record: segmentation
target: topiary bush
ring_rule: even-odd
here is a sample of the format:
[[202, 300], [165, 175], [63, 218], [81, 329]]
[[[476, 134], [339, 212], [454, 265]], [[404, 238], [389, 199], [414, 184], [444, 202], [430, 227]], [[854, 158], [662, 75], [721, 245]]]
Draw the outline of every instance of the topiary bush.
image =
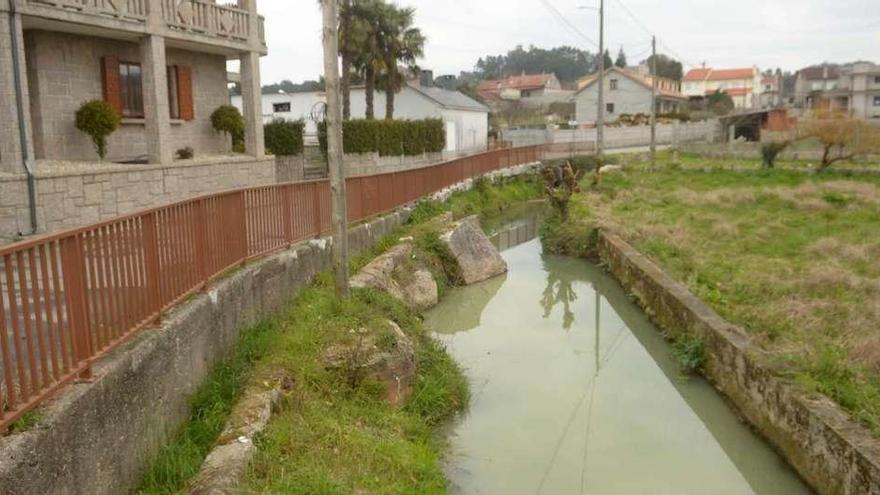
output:
[[211, 122], [214, 129], [220, 132], [225, 132], [229, 134], [232, 140], [233, 151], [240, 152], [244, 152], [244, 120], [242, 115], [238, 109], [231, 105], [222, 105], [215, 110], [211, 115]]
[[90, 137], [101, 160], [105, 159], [106, 153], [106, 138], [118, 128], [121, 122], [121, 116], [109, 103], [99, 100], [93, 100], [83, 104], [76, 112], [75, 117], [75, 127]]
[[271, 122], [264, 125], [264, 139], [266, 149], [272, 154], [278, 156], [285, 156], [296, 155], [302, 153], [304, 145], [303, 134], [305, 124], [302, 120], [294, 121], [286, 121], [282, 119], [276, 119]]

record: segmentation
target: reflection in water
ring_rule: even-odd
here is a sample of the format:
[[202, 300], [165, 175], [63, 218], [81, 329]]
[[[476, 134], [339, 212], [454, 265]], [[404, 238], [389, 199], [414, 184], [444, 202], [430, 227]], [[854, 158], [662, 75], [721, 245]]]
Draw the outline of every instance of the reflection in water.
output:
[[459, 493], [514, 494], [641, 494], [806, 494], [810, 492], [776, 454], [738, 420], [718, 394], [702, 379], [681, 380], [670, 356], [667, 343], [616, 283], [586, 261], [541, 255], [538, 243], [533, 241], [504, 252], [510, 271], [506, 277], [453, 291], [425, 320], [465, 369], [472, 386], [472, 401], [468, 413], [451, 427], [448, 475]]

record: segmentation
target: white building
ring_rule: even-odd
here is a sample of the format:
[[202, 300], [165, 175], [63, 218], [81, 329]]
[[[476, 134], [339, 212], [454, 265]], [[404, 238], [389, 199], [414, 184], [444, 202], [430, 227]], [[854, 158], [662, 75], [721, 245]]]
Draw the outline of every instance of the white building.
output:
[[761, 74], [757, 67], [749, 68], [721, 69], [704, 68], [692, 69], [684, 77], [682, 83], [682, 93], [688, 97], [697, 98], [707, 97], [717, 91], [721, 91], [728, 94], [734, 102], [735, 108], [752, 108], [759, 107], [761, 103], [760, 97], [762, 90]]
[[[477, 152], [486, 150], [488, 145], [488, 108], [462, 93], [431, 86], [430, 87], [408, 84], [395, 97], [394, 118], [413, 120], [431, 118], [438, 118], [444, 121], [446, 132], [446, 152], [459, 153]], [[303, 119], [306, 123], [306, 135], [308, 140], [314, 140], [317, 133], [316, 123], [312, 118], [313, 110], [327, 99], [323, 91], [285, 94], [263, 94], [263, 102], [264, 121], [269, 122], [275, 119], [296, 120]], [[351, 88], [351, 117], [356, 119], [366, 117], [365, 89], [361, 86]], [[384, 119], [386, 100], [384, 92], [376, 91], [374, 95], [374, 114], [377, 119]], [[233, 95], [232, 103], [241, 110], [241, 98]]]

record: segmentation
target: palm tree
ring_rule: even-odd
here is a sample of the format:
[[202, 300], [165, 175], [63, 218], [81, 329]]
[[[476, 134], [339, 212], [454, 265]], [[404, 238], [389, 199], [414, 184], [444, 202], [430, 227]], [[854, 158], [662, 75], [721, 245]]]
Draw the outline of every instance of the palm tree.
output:
[[366, 119], [374, 119], [374, 96], [377, 79], [377, 75], [384, 69], [384, 59], [380, 48], [381, 26], [380, 21], [386, 10], [387, 6], [384, 0], [355, 0], [353, 11], [354, 18], [357, 19], [357, 54], [353, 61], [354, 68], [363, 78], [365, 85], [365, 100], [366, 106], [365, 115]]
[[415, 9], [410, 7], [400, 8], [390, 4], [383, 4], [382, 14], [379, 20], [378, 46], [382, 54], [384, 72], [383, 76], [386, 99], [386, 119], [393, 119], [395, 94], [400, 90], [404, 82], [397, 63], [401, 63], [411, 70], [418, 71], [416, 60], [423, 56], [424, 48], [426, 39], [419, 29], [413, 27]]

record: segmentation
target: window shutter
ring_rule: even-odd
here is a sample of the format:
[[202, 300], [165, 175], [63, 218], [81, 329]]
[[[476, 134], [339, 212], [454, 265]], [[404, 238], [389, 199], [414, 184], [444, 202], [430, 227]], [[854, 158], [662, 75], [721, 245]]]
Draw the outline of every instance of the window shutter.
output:
[[105, 102], [109, 103], [111, 107], [121, 114], [123, 109], [121, 92], [119, 68], [119, 58], [112, 56], [104, 56], [101, 61], [101, 71], [103, 98]]
[[178, 99], [180, 118], [184, 120], [189, 121], [194, 119], [193, 89], [192, 86], [192, 73], [191, 66], [177, 65], [178, 87]]

